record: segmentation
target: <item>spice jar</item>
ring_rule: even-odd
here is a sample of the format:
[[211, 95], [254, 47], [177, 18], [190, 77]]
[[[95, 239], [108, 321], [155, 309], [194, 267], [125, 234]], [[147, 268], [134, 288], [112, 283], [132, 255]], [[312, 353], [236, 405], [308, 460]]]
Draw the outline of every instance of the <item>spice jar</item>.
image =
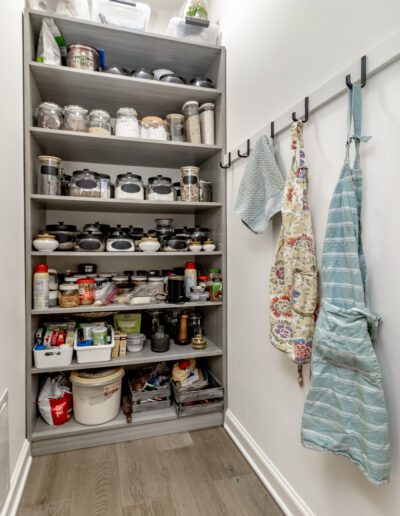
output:
[[89, 112], [88, 118], [89, 116], [89, 127], [88, 132], [94, 134], [100, 135], [102, 136], [106, 136], [111, 134], [111, 123], [110, 114], [106, 111], [99, 109], [94, 109]]
[[201, 144], [201, 135], [200, 124], [199, 109], [199, 105], [197, 101], [188, 101], [183, 105], [182, 111], [186, 119], [186, 140], [194, 144]]
[[101, 194], [100, 182], [100, 178], [98, 173], [90, 171], [88, 168], [83, 170], [74, 172], [70, 182], [69, 193], [70, 196], [83, 197], [89, 197], [100, 198]]
[[87, 132], [87, 116], [88, 110], [78, 105], [69, 105], [64, 107], [64, 120], [63, 129], [65, 130], [83, 132]]
[[142, 119], [140, 129], [140, 137], [146, 139], [163, 140], [167, 140], [167, 133], [164, 120], [161, 118], [153, 116], [147, 116]]
[[93, 304], [95, 300], [95, 296], [96, 284], [95, 279], [90, 278], [77, 279], [77, 285], [79, 289], [79, 296], [81, 305], [89, 305]]
[[62, 108], [58, 104], [49, 102], [42, 102], [36, 110], [36, 123], [37, 127], [44, 128], [53, 129], [61, 129], [63, 121]]
[[67, 67], [77, 68], [94, 71], [98, 70], [99, 62], [99, 52], [94, 48], [86, 45], [78, 44], [72, 44], [68, 46], [67, 57]]
[[181, 167], [181, 200], [184, 202], [198, 202], [200, 197], [199, 194], [199, 168], [192, 166]]
[[137, 113], [135, 109], [128, 107], [120, 107], [117, 112], [117, 117], [115, 129], [115, 135], [118, 136], [137, 138], [140, 136], [139, 123], [137, 117]]
[[215, 109], [215, 105], [212, 103], [205, 103], [200, 106], [199, 111], [200, 115], [201, 135], [201, 140], [203, 144], [214, 145], [215, 141], [215, 133], [214, 129], [215, 125], [215, 115], [214, 113]]
[[115, 192], [115, 198], [122, 199], [131, 199], [144, 200], [144, 187], [141, 176], [130, 172], [125, 173], [127, 174], [120, 174], [117, 176]]
[[80, 299], [79, 288], [77, 284], [61, 284], [59, 288], [59, 297], [58, 302], [60, 307], [65, 308], [72, 308], [80, 306]]
[[173, 201], [175, 198], [175, 192], [173, 188], [171, 179], [161, 175], [157, 175], [159, 176], [150, 177], [148, 181], [147, 192], [147, 200], [164, 201]]
[[41, 155], [37, 157], [38, 163], [38, 193], [44, 195], [60, 195], [61, 191], [61, 179], [60, 175], [61, 159], [57, 157]]
[[169, 114], [165, 117], [168, 124], [169, 132], [171, 141], [185, 141], [185, 119], [184, 115], [177, 113], [179, 114]]

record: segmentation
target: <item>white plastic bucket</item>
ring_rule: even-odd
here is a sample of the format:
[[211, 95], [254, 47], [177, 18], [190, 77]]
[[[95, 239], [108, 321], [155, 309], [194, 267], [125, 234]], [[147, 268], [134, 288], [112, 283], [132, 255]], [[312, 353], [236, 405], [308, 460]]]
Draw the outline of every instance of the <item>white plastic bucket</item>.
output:
[[70, 376], [72, 384], [73, 401], [74, 417], [77, 422], [86, 425], [96, 425], [103, 424], [117, 417], [120, 409], [122, 379], [124, 375], [124, 368], [113, 368], [111, 369], [105, 369], [89, 371], [73, 371]]

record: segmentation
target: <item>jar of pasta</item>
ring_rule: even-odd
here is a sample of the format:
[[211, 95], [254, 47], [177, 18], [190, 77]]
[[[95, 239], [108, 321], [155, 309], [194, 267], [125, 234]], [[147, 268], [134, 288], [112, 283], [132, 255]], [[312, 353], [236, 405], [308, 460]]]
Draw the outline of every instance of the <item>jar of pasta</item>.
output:
[[80, 301], [79, 288], [77, 284], [73, 283], [64, 283], [59, 286], [59, 296], [58, 303], [61, 308], [72, 308], [80, 306]]

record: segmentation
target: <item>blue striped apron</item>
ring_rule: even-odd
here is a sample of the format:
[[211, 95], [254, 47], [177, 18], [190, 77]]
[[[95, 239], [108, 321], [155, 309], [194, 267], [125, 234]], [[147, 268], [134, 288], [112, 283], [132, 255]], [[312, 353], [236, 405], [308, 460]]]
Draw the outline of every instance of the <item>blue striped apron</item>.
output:
[[[360, 163], [360, 143], [369, 139], [361, 136], [361, 120], [362, 106], [360, 85], [356, 84], [349, 92], [348, 137], [345, 161], [331, 201], [324, 244], [321, 276], [323, 297], [313, 340], [312, 375], [311, 387], [306, 400], [302, 422], [301, 440], [304, 446], [312, 449], [329, 451], [348, 458], [357, 464], [367, 478], [375, 485], [384, 485], [389, 481], [390, 463], [390, 449], [388, 433], [388, 420], [380, 368], [372, 344], [377, 328], [379, 318], [369, 310], [366, 289], [367, 271], [361, 236], [362, 174]], [[353, 141], [355, 145], [355, 157], [353, 169], [350, 165], [350, 146]], [[354, 135], [350, 137], [352, 122], [354, 126]]]

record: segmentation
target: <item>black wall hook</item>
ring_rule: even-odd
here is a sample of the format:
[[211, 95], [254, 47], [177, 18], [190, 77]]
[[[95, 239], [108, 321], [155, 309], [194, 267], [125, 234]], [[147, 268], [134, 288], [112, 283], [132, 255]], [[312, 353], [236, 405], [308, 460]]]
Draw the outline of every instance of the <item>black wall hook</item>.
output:
[[220, 161], [220, 167], [224, 169], [229, 169], [231, 166], [231, 152], [229, 152], [228, 155], [228, 165], [223, 165]]
[[[304, 102], [305, 108], [305, 116], [303, 121], [304, 123], [308, 121], [309, 115], [309, 97], [306, 97]], [[296, 112], [293, 112], [292, 115], [292, 120], [295, 122], [299, 121], [298, 120], [296, 116]]]
[[[367, 76], [366, 68], [366, 64], [367, 56], [362, 56], [361, 61], [361, 80], [360, 84], [362, 89], [365, 86], [366, 82], [366, 74]], [[349, 89], [353, 89], [353, 85], [351, 81], [351, 76], [349, 73], [346, 77], [346, 84]]]
[[274, 139], [275, 135], [274, 122], [272, 121], [270, 125], [270, 135], [271, 139]]
[[250, 146], [250, 139], [248, 139], [247, 142], [247, 150], [246, 154], [241, 154], [239, 150], [237, 152], [238, 157], [243, 158], [248, 158], [249, 156], [251, 151]]

